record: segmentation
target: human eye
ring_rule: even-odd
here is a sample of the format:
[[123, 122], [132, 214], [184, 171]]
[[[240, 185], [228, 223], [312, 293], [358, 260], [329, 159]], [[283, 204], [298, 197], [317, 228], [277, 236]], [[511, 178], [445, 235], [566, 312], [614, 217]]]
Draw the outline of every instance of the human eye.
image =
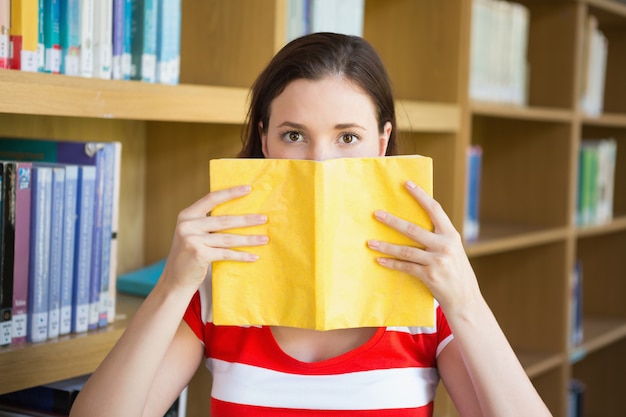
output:
[[350, 145], [358, 143], [360, 139], [359, 135], [352, 133], [344, 133], [340, 136], [339, 140], [341, 144], [345, 144]]
[[301, 142], [305, 139], [302, 133], [298, 131], [291, 130], [289, 131], [284, 132], [279, 136], [286, 142]]

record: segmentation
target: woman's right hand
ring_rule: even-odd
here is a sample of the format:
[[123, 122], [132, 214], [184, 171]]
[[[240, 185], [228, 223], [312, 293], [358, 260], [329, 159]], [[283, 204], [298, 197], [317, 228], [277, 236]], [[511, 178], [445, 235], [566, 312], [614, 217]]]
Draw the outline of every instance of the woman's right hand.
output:
[[253, 226], [267, 223], [267, 215], [258, 214], [223, 216], [210, 216], [210, 212], [217, 206], [250, 193], [251, 188], [248, 184], [209, 193], [193, 204], [179, 213], [170, 252], [167, 259], [162, 278], [168, 285], [181, 286], [192, 286], [194, 291], [198, 288], [205, 278], [209, 267], [213, 262], [225, 260], [248, 262], [256, 261], [257, 256], [247, 252], [230, 249], [236, 247], [257, 246], [265, 244], [270, 240], [267, 235], [244, 235], [220, 232], [228, 229]]

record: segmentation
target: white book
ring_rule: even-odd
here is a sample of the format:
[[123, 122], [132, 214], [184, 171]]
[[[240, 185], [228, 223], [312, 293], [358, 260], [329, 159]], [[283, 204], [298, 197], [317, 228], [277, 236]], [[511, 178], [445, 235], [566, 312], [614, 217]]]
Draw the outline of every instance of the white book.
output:
[[364, 0], [343, 0], [339, 1], [333, 0], [311, 0], [311, 32], [332, 32], [358, 36], [363, 36], [364, 9], [365, 5]]
[[94, 4], [93, 37], [93, 75], [96, 78], [109, 79], [112, 77], [112, 56], [113, 26], [113, 0], [97, 0]]
[[81, 24], [80, 25], [80, 75], [89, 78], [94, 76], [94, 52], [93, 48], [94, 24], [94, 0], [81, 0], [80, 5]]

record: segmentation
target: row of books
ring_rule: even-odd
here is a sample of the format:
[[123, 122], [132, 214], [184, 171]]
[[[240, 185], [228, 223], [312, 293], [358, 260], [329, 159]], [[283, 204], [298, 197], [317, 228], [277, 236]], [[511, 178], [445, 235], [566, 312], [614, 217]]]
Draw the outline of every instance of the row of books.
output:
[[130, 79], [169, 84], [177, 84], [179, 80], [180, 56], [181, 0], [0, 0], [0, 67], [24, 71], [58, 73], [67, 75], [122, 80]]
[[472, 7], [470, 57], [470, 73], [469, 92], [472, 99], [482, 101], [490, 101], [523, 105], [527, 103], [528, 68], [527, 55], [528, 36], [530, 16], [528, 8], [521, 4], [499, 0], [473, 0]]
[[[73, 404], [90, 375], [76, 377], [0, 395], [0, 416], [49, 417], [69, 416]], [[186, 387], [163, 417], [186, 417], [187, 389]]]
[[306, 34], [317, 32], [331, 32], [359, 36], [363, 36], [363, 27], [365, 7], [365, 0], [344, 0], [340, 1], [332, 0], [288, 0], [287, 5], [287, 42]]
[[606, 36], [599, 30], [597, 17], [589, 14], [586, 21], [583, 48], [582, 79], [580, 105], [581, 111], [591, 116], [597, 116], [602, 113], [608, 51], [608, 42]]
[[617, 147], [617, 143], [614, 138], [596, 140], [582, 140], [579, 152], [579, 172], [577, 196], [577, 206], [576, 221], [578, 226], [600, 225], [611, 221], [613, 214], [614, 182]]
[[69, 333], [79, 333], [105, 326], [115, 319], [115, 281], [117, 265], [117, 240], [121, 146], [120, 142], [79, 142], [0, 138], [0, 149], [2, 192], [1, 209], [2, 213], [0, 262], [2, 266], [0, 273], [1, 341], [2, 345], [44, 341]]

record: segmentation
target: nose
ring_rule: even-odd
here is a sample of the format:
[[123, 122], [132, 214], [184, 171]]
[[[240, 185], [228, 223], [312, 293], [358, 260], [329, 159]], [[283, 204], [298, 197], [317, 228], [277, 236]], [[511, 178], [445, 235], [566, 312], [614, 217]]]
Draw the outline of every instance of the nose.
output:
[[336, 155], [332, 147], [325, 143], [320, 143], [320, 141], [313, 141], [309, 147], [307, 152], [306, 159], [311, 160], [318, 161], [322, 161], [339, 157], [339, 155]]

